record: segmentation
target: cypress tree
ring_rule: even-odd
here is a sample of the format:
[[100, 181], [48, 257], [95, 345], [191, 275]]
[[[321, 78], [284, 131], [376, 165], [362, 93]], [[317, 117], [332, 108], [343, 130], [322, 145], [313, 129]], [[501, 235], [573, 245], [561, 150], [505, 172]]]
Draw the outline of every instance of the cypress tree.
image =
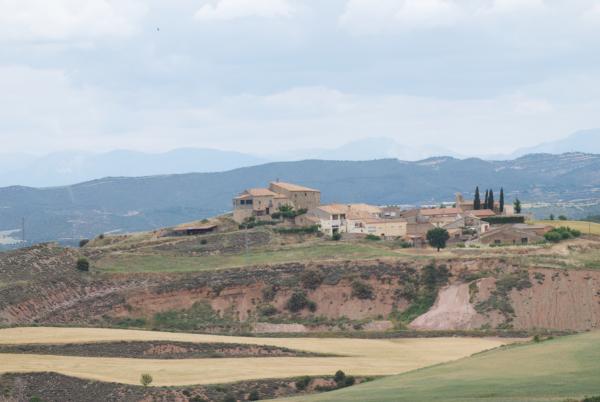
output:
[[494, 210], [495, 203], [494, 200], [494, 194], [492, 189], [490, 189], [488, 199], [488, 209]]
[[499, 212], [502, 213], [504, 212], [504, 192], [502, 186], [500, 191], [499, 206]]
[[479, 187], [477, 185], [475, 192], [474, 201], [473, 205], [475, 210], [480, 210], [481, 208], [481, 203]]
[[521, 202], [517, 197], [516, 200], [514, 202], [514, 206], [515, 212], [516, 214], [520, 214], [522, 210], [522, 207]]
[[483, 206], [483, 209], [488, 209], [489, 195], [489, 190], [486, 190], [485, 199]]

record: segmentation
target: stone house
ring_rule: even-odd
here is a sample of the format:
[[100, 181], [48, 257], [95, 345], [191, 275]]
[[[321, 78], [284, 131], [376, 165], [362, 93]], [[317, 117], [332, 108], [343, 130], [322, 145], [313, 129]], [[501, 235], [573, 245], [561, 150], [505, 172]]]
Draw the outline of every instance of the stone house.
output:
[[281, 182], [271, 182], [269, 188], [254, 188], [246, 190], [233, 199], [233, 219], [240, 224], [250, 217], [254, 217], [258, 219], [270, 219], [271, 214], [278, 211], [280, 207], [287, 205], [297, 210], [302, 209], [309, 209], [318, 206], [320, 202], [320, 191], [294, 184]]
[[481, 235], [479, 239], [482, 244], [505, 245], [521, 245], [534, 244], [544, 240], [544, 234], [552, 228], [550, 227], [539, 225], [514, 224], [512, 225], [501, 225]]

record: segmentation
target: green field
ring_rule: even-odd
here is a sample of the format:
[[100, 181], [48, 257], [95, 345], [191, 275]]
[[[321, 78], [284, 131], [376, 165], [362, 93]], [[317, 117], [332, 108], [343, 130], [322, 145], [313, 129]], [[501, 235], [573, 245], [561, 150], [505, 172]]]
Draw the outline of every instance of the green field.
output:
[[507, 347], [478, 354], [468, 358], [374, 381], [366, 384], [308, 397], [285, 399], [286, 402], [298, 401], [309, 402], [355, 402], [448, 401], [457, 402], [462, 401], [519, 402], [580, 400], [587, 396], [600, 395], [600, 331], [555, 339], [539, 343]]
[[200, 256], [180, 256], [155, 253], [141, 254], [126, 254], [114, 253], [103, 258], [94, 265], [95, 269], [111, 272], [187, 272], [267, 264], [317, 260], [325, 260], [346, 259], [351, 260], [384, 257], [399, 257], [406, 254], [375, 244], [361, 243], [329, 242], [317, 244], [303, 244], [296, 246], [288, 246], [273, 250], [251, 250], [247, 253]]

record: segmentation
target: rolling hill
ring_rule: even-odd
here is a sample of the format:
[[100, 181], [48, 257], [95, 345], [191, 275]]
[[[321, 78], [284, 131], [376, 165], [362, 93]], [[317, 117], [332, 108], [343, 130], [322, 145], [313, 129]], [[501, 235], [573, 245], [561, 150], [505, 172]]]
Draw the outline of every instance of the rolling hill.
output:
[[547, 341], [542, 343], [507, 347], [482, 353], [454, 362], [431, 367], [353, 387], [300, 399], [284, 399], [289, 402], [302, 400], [304, 402], [365, 402], [440, 401], [457, 402], [461, 401], [518, 402], [579, 400], [586, 397], [600, 394], [600, 385], [597, 380], [600, 373], [600, 365], [597, 360], [600, 356], [599, 331]]
[[[435, 204], [453, 199], [455, 191], [464, 192], [468, 197], [476, 185], [496, 188], [505, 187], [508, 202], [517, 195], [524, 201], [567, 202], [574, 200], [596, 199], [600, 184], [600, 155], [571, 153], [559, 155], [536, 154], [509, 161], [486, 161], [479, 159], [457, 159], [450, 157], [438, 157], [415, 162], [410, 162], [388, 159], [369, 161], [334, 161], [312, 160], [272, 163], [217, 173], [198, 173], [127, 178], [106, 178], [63, 187], [39, 188], [17, 186], [0, 188], [0, 231], [20, 229], [23, 216], [26, 221], [26, 239], [30, 242], [59, 240], [68, 243], [105, 232], [147, 230], [216, 215], [230, 210], [231, 197], [246, 188], [261, 186], [277, 178], [321, 189], [323, 202], [366, 202], [376, 204]], [[592, 201], [586, 204], [589, 212], [598, 206]]]

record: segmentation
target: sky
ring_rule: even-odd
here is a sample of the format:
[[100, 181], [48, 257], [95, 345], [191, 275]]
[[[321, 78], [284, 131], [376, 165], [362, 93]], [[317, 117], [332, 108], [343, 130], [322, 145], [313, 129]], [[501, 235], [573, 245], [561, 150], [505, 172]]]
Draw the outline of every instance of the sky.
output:
[[372, 137], [386, 137], [414, 146], [445, 147], [461, 154], [496, 154], [565, 137], [576, 130], [600, 127], [600, 0], [75, 0], [0, 0], [0, 153], [44, 153], [72, 149], [95, 151], [130, 149], [155, 152], [184, 147], [208, 147], [254, 153], [270, 153], [299, 148], [334, 147], [354, 140]]

